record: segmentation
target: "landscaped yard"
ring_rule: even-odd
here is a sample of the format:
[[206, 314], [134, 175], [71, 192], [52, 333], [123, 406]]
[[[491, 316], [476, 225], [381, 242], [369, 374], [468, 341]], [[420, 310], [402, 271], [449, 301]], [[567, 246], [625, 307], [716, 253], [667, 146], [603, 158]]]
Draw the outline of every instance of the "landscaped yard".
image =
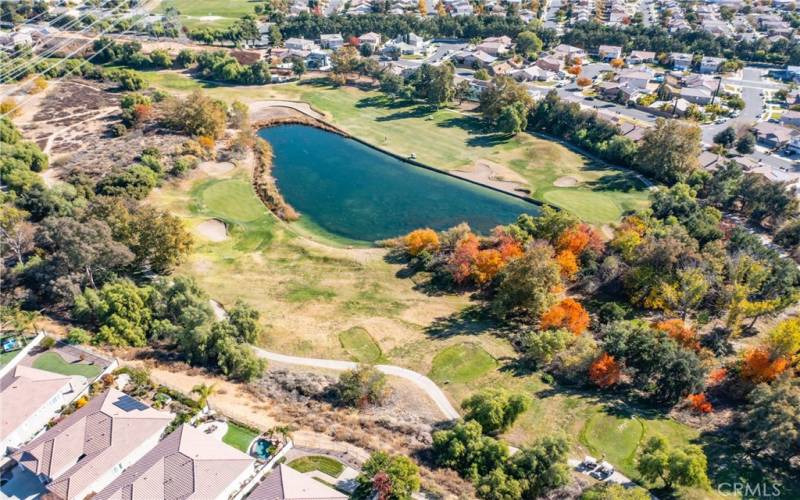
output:
[[324, 473], [334, 478], [339, 477], [344, 470], [344, 465], [340, 462], [332, 458], [325, 456], [304, 456], [291, 461], [288, 465], [298, 471], [304, 473], [316, 470]]
[[0, 353], [0, 366], [2, 366], [6, 364], [10, 361], [15, 357], [15, 355], [19, 353], [18, 349], [17, 351], [13, 351]]
[[32, 366], [35, 368], [60, 374], [69, 376], [76, 375], [85, 376], [89, 381], [98, 376], [102, 371], [100, 367], [83, 363], [68, 363], [58, 354], [54, 352], [46, 352], [35, 359]]
[[258, 433], [234, 423], [229, 423], [227, 433], [222, 437], [223, 442], [245, 453], [249, 453], [249, 447], [252, 442], [258, 435]]

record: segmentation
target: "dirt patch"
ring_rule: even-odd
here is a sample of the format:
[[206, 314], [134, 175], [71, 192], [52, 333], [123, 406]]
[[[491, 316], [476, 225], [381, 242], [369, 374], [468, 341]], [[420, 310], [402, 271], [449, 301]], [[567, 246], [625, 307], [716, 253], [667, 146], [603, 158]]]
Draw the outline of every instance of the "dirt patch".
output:
[[203, 172], [210, 176], [221, 176], [226, 174], [235, 168], [232, 162], [226, 162], [206, 161], [198, 164], [198, 169]]
[[522, 176], [506, 166], [486, 160], [480, 159], [475, 162], [469, 170], [457, 170], [451, 171], [454, 175], [516, 195], [524, 194], [530, 192], [527, 187], [528, 183]]
[[223, 222], [216, 219], [210, 219], [201, 223], [195, 227], [195, 231], [204, 238], [214, 242], [219, 242], [227, 240], [227, 231], [226, 226]]
[[570, 176], [562, 176], [554, 181], [553, 185], [557, 187], [574, 187], [580, 184], [580, 181], [574, 177]]
[[275, 118], [306, 116], [317, 119], [323, 119], [324, 117], [313, 109], [310, 105], [304, 102], [299, 102], [283, 100], [264, 100], [254, 102], [249, 104], [251, 120], [255, 122], [268, 121]]

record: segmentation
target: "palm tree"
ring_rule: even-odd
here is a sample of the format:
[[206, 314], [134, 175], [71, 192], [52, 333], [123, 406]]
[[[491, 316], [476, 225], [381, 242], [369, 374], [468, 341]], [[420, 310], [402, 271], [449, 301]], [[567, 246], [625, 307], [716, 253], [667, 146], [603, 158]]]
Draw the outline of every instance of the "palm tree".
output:
[[212, 395], [216, 393], [217, 389], [216, 383], [209, 385], [204, 383], [194, 386], [191, 392], [198, 395], [198, 404], [201, 409], [206, 407], [208, 400]]

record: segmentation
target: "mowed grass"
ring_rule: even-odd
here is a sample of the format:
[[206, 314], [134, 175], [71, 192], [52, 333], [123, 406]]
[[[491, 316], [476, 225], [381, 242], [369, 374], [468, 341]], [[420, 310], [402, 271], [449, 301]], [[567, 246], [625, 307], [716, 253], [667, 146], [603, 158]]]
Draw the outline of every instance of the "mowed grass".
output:
[[475, 343], [462, 343], [445, 348], [434, 357], [431, 370], [428, 375], [432, 380], [442, 383], [466, 383], [474, 381], [497, 366], [497, 362], [483, 347]]
[[[246, 15], [254, 13], [255, 2], [248, 0], [162, 0], [158, 10], [163, 13], [169, 8], [176, 8], [180, 13], [182, 23], [188, 28], [206, 27], [219, 28], [227, 26]], [[207, 19], [202, 19], [205, 17], [214, 17]]]
[[605, 459], [629, 474], [635, 471], [635, 454], [644, 435], [644, 426], [641, 421], [634, 417], [624, 417], [598, 412], [590, 417], [586, 423], [580, 437], [581, 442], [595, 455], [605, 455]]
[[342, 346], [352, 359], [360, 363], [375, 364], [381, 362], [383, 355], [379, 346], [371, 336], [367, 330], [361, 327], [353, 327], [339, 333], [339, 340]]
[[83, 376], [90, 380], [98, 376], [103, 370], [98, 366], [80, 363], [68, 363], [58, 354], [54, 352], [48, 352], [43, 354], [35, 359], [32, 366], [35, 368], [60, 374], [69, 376], [76, 375]]
[[330, 457], [329, 456], [307, 456], [298, 458], [288, 463], [288, 466], [302, 473], [314, 471], [319, 471], [334, 478], [338, 478], [344, 470], [344, 465], [340, 462]]
[[223, 442], [245, 453], [249, 453], [249, 447], [252, 442], [258, 435], [258, 433], [234, 423], [229, 423], [227, 432], [225, 434], [222, 439]]
[[[194, 81], [187, 76], [173, 72], [165, 76], [147, 75], [152, 85], [171, 91], [184, 92], [204, 87], [210, 95], [229, 101], [237, 99], [247, 103], [268, 99], [287, 99], [307, 102], [333, 123], [355, 136], [371, 144], [403, 156], [415, 154], [419, 161], [440, 169], [472, 171], [478, 161], [489, 162], [509, 171], [525, 180], [532, 198], [567, 209], [586, 221], [596, 225], [617, 222], [625, 211], [645, 208], [649, 204], [647, 189], [633, 172], [597, 162], [555, 141], [525, 133], [510, 139], [487, 131], [479, 115], [450, 109], [437, 109], [400, 100], [394, 101], [377, 91], [366, 91], [351, 87], [333, 87], [321, 79], [266, 86], [216, 86]], [[564, 177], [572, 177], [578, 184], [568, 187], [558, 187], [554, 183]]]

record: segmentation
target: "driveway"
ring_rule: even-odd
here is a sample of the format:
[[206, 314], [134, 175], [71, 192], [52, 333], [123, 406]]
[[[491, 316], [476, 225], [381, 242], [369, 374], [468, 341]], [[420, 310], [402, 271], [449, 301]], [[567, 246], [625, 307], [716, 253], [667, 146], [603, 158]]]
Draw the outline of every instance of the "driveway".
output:
[[[458, 419], [460, 415], [440, 388], [431, 380], [427, 377], [411, 370], [392, 365], [376, 365], [375, 368], [388, 375], [399, 377], [411, 382], [426, 393], [448, 419]], [[358, 367], [357, 363], [348, 361], [299, 357], [270, 352], [257, 347], [252, 347], [257, 355], [270, 361], [287, 364], [313, 367], [340, 371], [353, 369]]]

